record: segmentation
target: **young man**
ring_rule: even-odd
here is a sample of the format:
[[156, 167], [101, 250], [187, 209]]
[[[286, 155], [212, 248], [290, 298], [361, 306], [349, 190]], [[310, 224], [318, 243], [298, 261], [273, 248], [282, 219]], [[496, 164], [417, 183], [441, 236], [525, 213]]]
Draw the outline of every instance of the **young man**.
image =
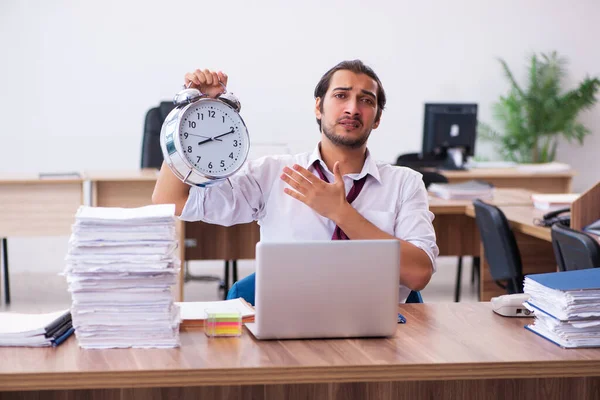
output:
[[[410, 169], [375, 162], [367, 149], [367, 140], [372, 130], [378, 127], [385, 104], [385, 93], [377, 75], [359, 60], [341, 62], [323, 76], [315, 89], [315, 114], [321, 133], [321, 140], [312, 153], [266, 157], [250, 162], [230, 179], [231, 185], [226, 182], [205, 188], [190, 187], [174, 176], [167, 165], [163, 163], [153, 196], [153, 203], [175, 203], [178, 215], [185, 221], [203, 221], [227, 226], [257, 220], [260, 225], [261, 241], [278, 241], [349, 239], [397, 239], [401, 242], [400, 299], [404, 300], [411, 290], [421, 290], [428, 284], [433, 272], [438, 251], [426, 191], [420, 174]], [[227, 83], [227, 76], [221, 72], [195, 70], [185, 75], [185, 82], [211, 96], [216, 96], [223, 90], [219, 82]]]

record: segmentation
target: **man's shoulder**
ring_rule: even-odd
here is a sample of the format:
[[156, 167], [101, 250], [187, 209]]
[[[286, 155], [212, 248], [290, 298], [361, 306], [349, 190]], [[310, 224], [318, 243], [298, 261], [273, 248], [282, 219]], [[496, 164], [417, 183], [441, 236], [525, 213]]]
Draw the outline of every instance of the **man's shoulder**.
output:
[[377, 161], [376, 164], [380, 174], [383, 178], [388, 177], [394, 179], [409, 180], [416, 179], [420, 181], [422, 174], [415, 170], [408, 167], [400, 166], [393, 165], [388, 163]]
[[309, 160], [311, 153], [307, 152], [306, 153], [292, 154], [285, 154], [269, 155], [254, 159], [251, 162], [257, 165], [274, 165], [278, 164], [283, 165], [287, 165], [296, 163], [303, 164]]

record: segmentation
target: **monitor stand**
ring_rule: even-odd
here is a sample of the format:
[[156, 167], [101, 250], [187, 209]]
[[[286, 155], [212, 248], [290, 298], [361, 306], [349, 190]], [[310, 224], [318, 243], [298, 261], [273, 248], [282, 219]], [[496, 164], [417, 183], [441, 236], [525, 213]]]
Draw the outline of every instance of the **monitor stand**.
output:
[[440, 169], [445, 170], [466, 170], [465, 166], [465, 162], [464, 151], [462, 148], [453, 148], [447, 150], [447, 155], [444, 163]]

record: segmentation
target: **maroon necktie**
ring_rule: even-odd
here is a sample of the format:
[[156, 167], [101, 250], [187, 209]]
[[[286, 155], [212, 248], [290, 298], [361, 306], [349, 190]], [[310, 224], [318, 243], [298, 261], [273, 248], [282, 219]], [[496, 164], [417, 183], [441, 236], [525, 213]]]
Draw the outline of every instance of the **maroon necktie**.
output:
[[[364, 176], [364, 177], [358, 180], [355, 180], [353, 185], [346, 198], [350, 204], [357, 198], [361, 191], [366, 181], [367, 175]], [[348, 236], [342, 231], [340, 227], [336, 225], [335, 229], [332, 236], [332, 240], [350, 240]], [[328, 183], [329, 182], [318, 159], [313, 164], [317, 172], [322, 180]]]

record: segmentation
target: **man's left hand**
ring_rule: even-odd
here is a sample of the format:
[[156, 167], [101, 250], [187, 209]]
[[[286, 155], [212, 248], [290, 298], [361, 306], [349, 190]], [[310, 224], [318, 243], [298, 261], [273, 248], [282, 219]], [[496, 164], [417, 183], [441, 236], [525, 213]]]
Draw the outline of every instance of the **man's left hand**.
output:
[[285, 193], [309, 206], [319, 214], [335, 222], [337, 218], [349, 204], [346, 199], [345, 188], [342, 176], [340, 172], [339, 162], [335, 162], [333, 170], [335, 178], [334, 183], [327, 183], [316, 176], [306, 169], [298, 165], [294, 165], [292, 169], [284, 167], [281, 179], [287, 183], [292, 189], [288, 188], [283, 189]]

